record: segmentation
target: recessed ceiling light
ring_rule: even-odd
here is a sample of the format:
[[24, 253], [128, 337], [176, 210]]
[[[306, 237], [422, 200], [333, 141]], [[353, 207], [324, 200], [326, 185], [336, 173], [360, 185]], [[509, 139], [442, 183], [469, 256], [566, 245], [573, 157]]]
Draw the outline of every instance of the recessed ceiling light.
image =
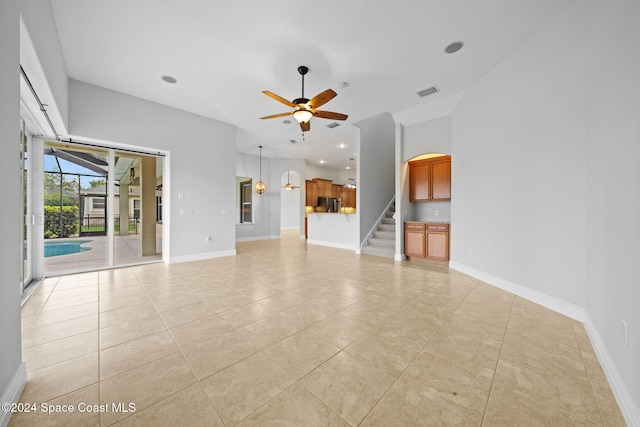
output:
[[344, 82], [339, 82], [338, 85], [340, 88], [346, 88], [350, 85], [348, 84], [350, 83], [342, 81]]
[[173, 77], [168, 75], [165, 75], [161, 77], [163, 81], [164, 81], [167, 83], [173, 84], [177, 83], [177, 79]]
[[319, 163], [322, 164], [326, 163], [325, 160], [320, 160]]
[[463, 47], [464, 43], [461, 41], [457, 41], [450, 44], [445, 48], [445, 52], [451, 54], [457, 52]]
[[291, 120], [285, 119], [284, 121], [283, 119], [283, 124], [291, 124]]
[[342, 143], [338, 145], [338, 148], [343, 149], [347, 147], [347, 145], [343, 143]]

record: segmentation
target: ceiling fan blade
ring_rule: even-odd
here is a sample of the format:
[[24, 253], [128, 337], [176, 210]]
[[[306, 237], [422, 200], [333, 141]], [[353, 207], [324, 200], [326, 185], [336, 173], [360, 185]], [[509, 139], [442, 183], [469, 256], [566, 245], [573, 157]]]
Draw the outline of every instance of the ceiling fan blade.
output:
[[301, 122], [300, 125], [302, 132], [305, 132], [310, 130], [310, 121], [306, 121], [308, 122]]
[[349, 116], [341, 113], [332, 112], [328, 111], [314, 110], [313, 112], [315, 117], [323, 118], [325, 119], [342, 120], [346, 120]]
[[259, 119], [270, 119], [275, 118], [288, 116], [292, 114], [292, 112], [285, 112], [287, 113], [283, 113], [267, 116], [262, 117]]
[[284, 98], [269, 91], [263, 91], [264, 94], [286, 105], [290, 107], [296, 107], [295, 104]]
[[314, 97], [307, 103], [310, 105], [310, 108], [316, 108], [326, 103], [335, 97], [337, 93], [331, 89], [327, 89]]

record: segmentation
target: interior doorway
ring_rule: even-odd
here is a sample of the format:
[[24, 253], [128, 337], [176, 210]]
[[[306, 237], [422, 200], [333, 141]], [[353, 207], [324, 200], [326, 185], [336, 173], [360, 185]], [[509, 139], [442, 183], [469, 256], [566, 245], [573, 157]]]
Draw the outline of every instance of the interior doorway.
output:
[[301, 179], [298, 172], [291, 170], [287, 170], [282, 173], [280, 178], [281, 184], [280, 198], [281, 202], [280, 217], [281, 238], [295, 236], [299, 236], [300, 232], [302, 208], [301, 203], [300, 183]]

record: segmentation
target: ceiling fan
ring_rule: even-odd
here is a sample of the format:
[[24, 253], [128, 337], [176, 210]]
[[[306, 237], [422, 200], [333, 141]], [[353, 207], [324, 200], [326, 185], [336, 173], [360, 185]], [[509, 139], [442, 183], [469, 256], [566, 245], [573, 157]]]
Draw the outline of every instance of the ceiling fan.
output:
[[300, 188], [300, 186], [295, 186], [290, 183], [289, 175], [290, 171], [287, 171], [287, 184], [282, 187], [286, 190], [290, 191], [296, 188]]
[[290, 107], [295, 109], [291, 112], [282, 113], [263, 117], [260, 119], [268, 119], [282, 117], [292, 115], [300, 124], [301, 129], [303, 133], [310, 130], [310, 121], [312, 117], [316, 117], [335, 120], [346, 120], [348, 115], [334, 112], [318, 110], [316, 108], [320, 107], [335, 97], [337, 93], [331, 89], [327, 89], [314, 97], [310, 99], [304, 98], [304, 77], [309, 70], [307, 66], [299, 66], [298, 71], [302, 78], [302, 94], [300, 98], [295, 99], [291, 102], [280, 96], [268, 91], [263, 91], [264, 94]]

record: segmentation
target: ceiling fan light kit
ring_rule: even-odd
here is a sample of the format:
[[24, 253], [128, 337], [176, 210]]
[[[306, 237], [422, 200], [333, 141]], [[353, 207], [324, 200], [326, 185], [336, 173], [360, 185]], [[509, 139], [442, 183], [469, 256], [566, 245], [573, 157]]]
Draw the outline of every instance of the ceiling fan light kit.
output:
[[331, 89], [325, 90], [311, 99], [304, 98], [304, 77], [309, 71], [308, 67], [304, 66], [299, 66], [298, 71], [302, 78], [302, 92], [301, 97], [290, 101], [274, 93], [267, 91], [263, 91], [264, 94], [294, 109], [294, 111], [290, 112], [261, 117], [261, 120], [282, 117], [292, 115], [300, 125], [301, 129], [303, 133], [310, 130], [310, 120], [314, 117], [336, 120], [346, 120], [348, 115], [334, 112], [317, 110], [316, 108], [323, 105], [335, 97], [337, 93]]
[[299, 188], [299, 186], [295, 186], [290, 183], [290, 171], [287, 171], [287, 184], [283, 186], [284, 189], [288, 191], [290, 191], [296, 188]]

